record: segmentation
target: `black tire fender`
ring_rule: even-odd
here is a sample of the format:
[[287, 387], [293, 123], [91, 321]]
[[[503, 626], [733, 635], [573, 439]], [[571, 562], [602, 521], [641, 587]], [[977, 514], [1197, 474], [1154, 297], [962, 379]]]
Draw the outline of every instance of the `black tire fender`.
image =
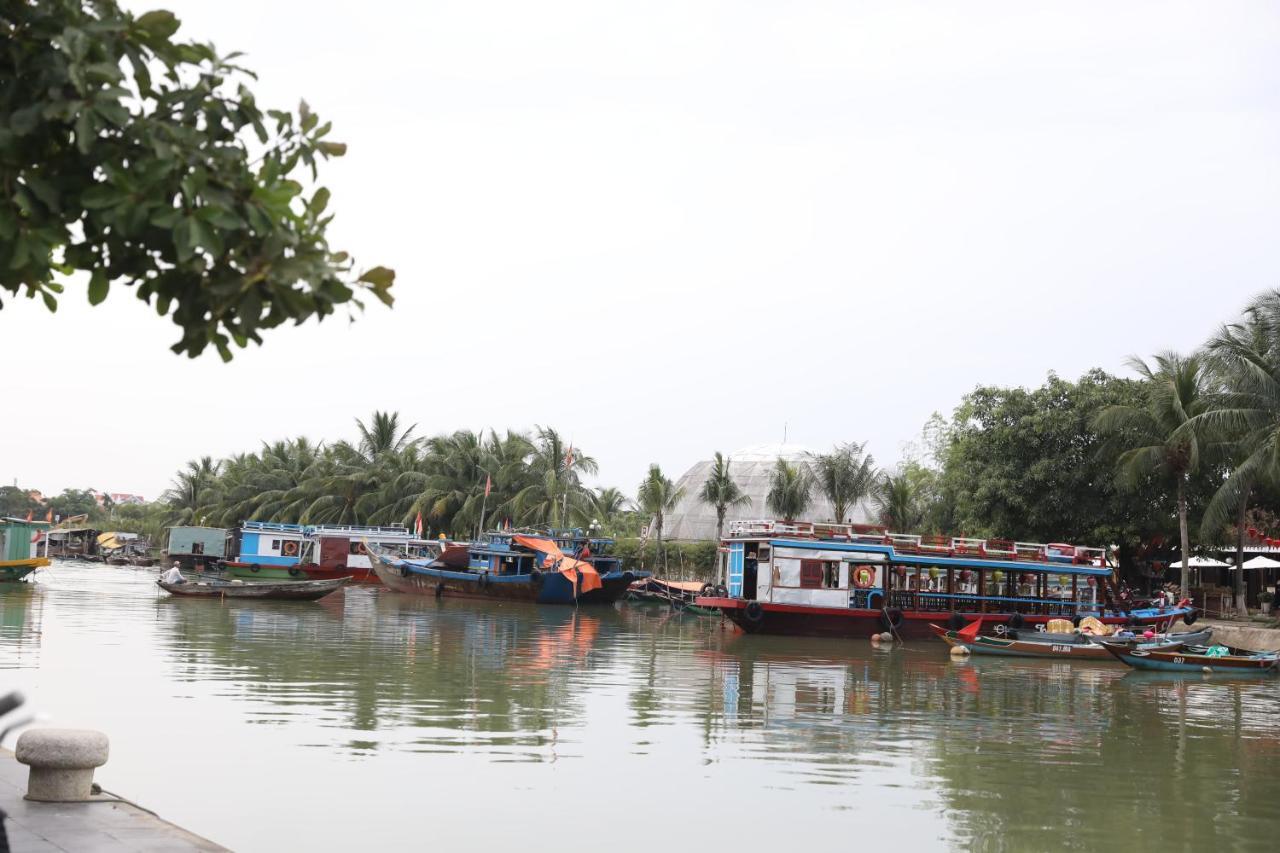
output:
[[250, 564], [249, 569], [252, 573], [256, 573], [260, 572], [261, 568], [260, 564]]
[[288, 574], [292, 577], [297, 577], [303, 574], [302, 570], [296, 567], [290, 567], [288, 570]]
[[753, 624], [759, 624], [764, 619], [764, 613], [762, 605], [757, 601], [750, 601], [743, 610], [745, 620]]
[[441, 598], [445, 590], [445, 586], [443, 582], [437, 582], [434, 589], [434, 594], [436, 598]]
[[957, 631], [963, 628], [966, 623], [964, 618], [957, 612], [953, 612], [948, 619], [947, 626], [951, 631]]
[[1011, 629], [1016, 630], [1025, 626], [1025, 620], [1022, 614], [1015, 612], [1008, 621], [1008, 627]]
[[880, 623], [884, 630], [892, 632], [902, 625], [903, 619], [903, 614], [901, 610], [896, 608], [882, 610], [880, 614]]
[[410, 575], [410, 568], [406, 565], [401, 565], [400, 570], [400, 574], [402, 578], [408, 578]]
[[1183, 616], [1184, 623], [1189, 626], [1194, 624], [1198, 618], [1198, 612], [1194, 607], [1188, 613]]
[[706, 583], [700, 588], [699, 595], [703, 597], [712, 597], [715, 593], [715, 586], [710, 583]]

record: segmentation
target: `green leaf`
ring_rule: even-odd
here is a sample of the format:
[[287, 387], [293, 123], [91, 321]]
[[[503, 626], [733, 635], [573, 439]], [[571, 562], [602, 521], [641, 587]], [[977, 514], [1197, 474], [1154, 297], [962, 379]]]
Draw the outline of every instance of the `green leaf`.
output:
[[92, 112], [86, 109], [82, 109], [77, 116], [75, 122], [75, 134], [77, 147], [82, 154], [88, 154], [96, 137], [96, 124]]
[[51, 313], [56, 313], [57, 309], [57, 301], [53, 294], [41, 291], [41, 295], [45, 305]]
[[320, 142], [317, 146], [318, 150], [324, 154], [331, 157], [340, 157], [345, 155], [347, 151], [347, 146], [345, 143], [331, 142]]
[[93, 273], [90, 279], [88, 291], [88, 296], [90, 304], [95, 306], [103, 302], [108, 294], [109, 286], [109, 280], [107, 274], [101, 269], [97, 269]]
[[315, 216], [319, 216], [326, 208], [330, 199], [330, 192], [327, 188], [321, 187], [314, 194], [311, 201], [308, 206], [311, 213]]
[[22, 136], [27, 134], [34, 130], [39, 121], [40, 104], [39, 103], [14, 111], [11, 115], [9, 121], [9, 128], [15, 135]]
[[136, 19], [135, 24], [150, 35], [162, 39], [168, 39], [180, 28], [180, 22], [172, 12], [164, 10], [155, 10], [146, 13]]
[[107, 184], [97, 184], [81, 194], [80, 202], [87, 209], [101, 209], [115, 206], [126, 198], [125, 194], [115, 187]]
[[391, 287], [395, 279], [395, 273], [392, 269], [382, 266], [378, 266], [366, 272], [357, 280], [369, 284], [375, 289], [385, 289]]

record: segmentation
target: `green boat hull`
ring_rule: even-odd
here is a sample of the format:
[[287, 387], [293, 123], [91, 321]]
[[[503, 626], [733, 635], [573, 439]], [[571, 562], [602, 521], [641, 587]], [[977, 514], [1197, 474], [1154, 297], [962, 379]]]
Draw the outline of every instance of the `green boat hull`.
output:
[[296, 567], [292, 568], [293, 574], [290, 573], [292, 567], [280, 566], [258, 566], [256, 571], [252, 567], [245, 565], [224, 565], [224, 573], [229, 577], [246, 580], [297, 580], [301, 578], [306, 579], [306, 574]]

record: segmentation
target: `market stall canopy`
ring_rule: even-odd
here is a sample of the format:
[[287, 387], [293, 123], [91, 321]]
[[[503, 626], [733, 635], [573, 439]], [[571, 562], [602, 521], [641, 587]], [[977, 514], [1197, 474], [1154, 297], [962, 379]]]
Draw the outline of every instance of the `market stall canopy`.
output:
[[[1231, 564], [1210, 558], [1193, 556], [1188, 563], [1191, 568], [1223, 568], [1233, 566]], [[1170, 564], [1170, 568], [1182, 569], [1182, 561], [1178, 561]]]
[[1258, 556], [1244, 562], [1243, 568], [1247, 570], [1275, 568], [1280, 568], [1280, 561], [1274, 560], [1265, 556]]

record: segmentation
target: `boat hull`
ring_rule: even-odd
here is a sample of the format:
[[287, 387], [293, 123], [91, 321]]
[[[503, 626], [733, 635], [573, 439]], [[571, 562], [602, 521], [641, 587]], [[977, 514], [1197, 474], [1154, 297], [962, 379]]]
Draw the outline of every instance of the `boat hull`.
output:
[[1274, 675], [1280, 672], [1280, 653], [1256, 658], [1239, 655], [1224, 657], [1213, 657], [1181, 648], [1162, 650], [1132, 649], [1114, 644], [1103, 644], [1106, 651], [1122, 662], [1136, 669], [1156, 671], [1192, 673], [1227, 673], [1237, 675]]
[[[1114, 662], [1117, 658], [1101, 644], [1072, 638], [1062, 642], [1049, 642], [1038, 640], [1007, 639], [980, 635], [971, 640], [959, 636], [958, 632], [935, 625], [930, 625], [931, 630], [948, 645], [954, 647], [963, 647], [973, 654], [979, 655], [1030, 658], [1049, 658], [1083, 660], [1106, 663]], [[1141, 649], [1173, 649], [1186, 643], [1181, 637], [1141, 643]], [[1211, 631], [1197, 632], [1196, 639], [1207, 639]]]
[[336, 580], [314, 581], [240, 583], [193, 581], [177, 584], [168, 583], [159, 579], [156, 584], [172, 595], [186, 597], [253, 599], [258, 600], [282, 600], [305, 601], [317, 600], [337, 591], [347, 583], [346, 578]]
[[[885, 611], [848, 608], [828, 608], [767, 602], [750, 602], [740, 599], [716, 597], [697, 597], [696, 604], [701, 607], [720, 610], [726, 618], [748, 633], [847, 638], [868, 638], [873, 634], [891, 631], [903, 639], [927, 639], [935, 636], [930, 624], [952, 615], [935, 611], [903, 611], [899, 625], [891, 626]], [[1132, 623], [1129, 616], [1111, 615], [1099, 618], [1104, 624], [1114, 625], [1150, 626], [1164, 633], [1172, 623], [1193, 611], [1189, 608], [1175, 608], [1159, 613], [1134, 613]], [[960, 612], [959, 616], [967, 623], [981, 618], [985, 626], [1007, 625], [1013, 614]], [[1022, 614], [1023, 627], [1033, 629], [1061, 616]]]
[[296, 581], [301, 580], [335, 580], [341, 578], [350, 578], [349, 583], [363, 583], [376, 584], [380, 582], [373, 569], [349, 568], [328, 568], [312, 563], [290, 566], [261, 565], [238, 562], [228, 562], [223, 564], [223, 571], [227, 576], [239, 579], [255, 581], [270, 580]]
[[20, 582], [24, 580], [34, 571], [38, 568], [49, 566], [51, 560], [42, 557], [17, 560], [0, 561], [0, 582]]
[[545, 604], [587, 605], [611, 604], [624, 594], [635, 577], [629, 573], [610, 573], [601, 576], [602, 588], [575, 595], [574, 583], [558, 572], [543, 573], [536, 580], [528, 575], [501, 576], [454, 570], [446, 567], [418, 566], [399, 561], [390, 564], [380, 557], [374, 560], [374, 570], [378, 577], [388, 588], [401, 593], [441, 597], [523, 601]]

